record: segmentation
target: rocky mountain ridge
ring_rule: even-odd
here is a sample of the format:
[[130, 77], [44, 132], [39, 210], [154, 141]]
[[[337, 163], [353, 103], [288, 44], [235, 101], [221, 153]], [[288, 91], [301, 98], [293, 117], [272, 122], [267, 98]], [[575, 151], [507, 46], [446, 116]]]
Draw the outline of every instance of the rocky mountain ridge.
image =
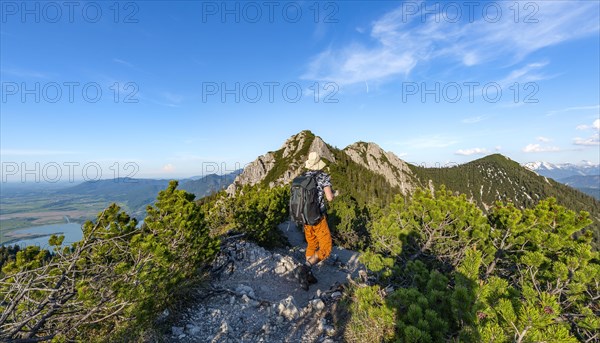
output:
[[[319, 153], [321, 157], [331, 162], [335, 163], [335, 159], [328, 146], [320, 137], [315, 136], [309, 131], [303, 131], [298, 134], [291, 137], [283, 144], [279, 150], [270, 152], [260, 156], [255, 160], [249, 164], [227, 189], [228, 193], [233, 194], [237, 189], [246, 185], [252, 186], [261, 183], [266, 183], [271, 187], [289, 183], [302, 172], [305, 161], [309, 153], [314, 151]], [[277, 169], [277, 165], [287, 167], [282, 169]]]
[[[530, 203], [549, 196], [556, 196], [566, 190], [558, 184], [531, 172], [533, 167], [546, 168], [548, 163], [540, 163], [526, 168], [504, 156], [498, 154], [492, 155], [458, 166], [447, 168], [423, 168], [409, 164], [391, 152], [387, 152], [375, 143], [360, 142], [354, 143], [341, 150], [328, 145], [321, 137], [315, 136], [312, 132], [305, 130], [287, 139], [280, 149], [261, 156], [247, 166], [228, 188], [228, 193], [232, 194], [241, 187], [248, 185], [264, 184], [270, 187], [287, 184], [303, 171], [303, 165], [309, 153], [315, 151], [321, 155], [328, 165], [337, 163], [335, 156], [347, 156], [351, 162], [375, 174], [383, 177], [387, 183], [387, 187], [393, 188], [406, 195], [420, 187], [432, 189], [444, 185], [453, 190], [463, 192], [473, 198], [485, 208], [492, 206], [494, 201], [501, 200], [514, 202], [521, 205]], [[522, 182], [524, 177], [536, 189], [528, 189]], [[584, 166], [587, 171], [593, 172], [595, 167], [588, 164]], [[563, 170], [571, 166], [556, 166]], [[461, 175], [455, 175], [459, 169]]]
[[355, 162], [378, 174], [382, 175], [392, 187], [398, 187], [404, 195], [414, 190], [417, 183], [414, 176], [407, 163], [399, 158], [394, 153], [385, 151], [375, 143], [357, 142], [346, 147], [343, 151]]
[[[288, 138], [279, 150], [262, 155], [248, 165], [227, 189], [228, 193], [233, 194], [238, 189], [246, 185], [252, 186], [261, 183], [271, 186], [288, 184], [303, 171], [304, 163], [310, 152], [317, 152], [328, 163], [336, 163], [334, 148], [329, 145], [320, 137], [307, 130]], [[375, 143], [358, 142], [350, 145], [341, 151], [357, 164], [365, 167], [376, 174], [383, 176], [390, 186], [399, 188], [403, 194], [411, 193], [417, 183], [407, 163], [391, 152], [387, 152]]]
[[329, 145], [322, 139], [309, 131], [303, 131], [286, 140], [279, 150], [262, 155], [249, 165], [234, 181], [228, 189], [228, 193], [232, 194], [243, 186], [260, 184], [270, 187], [287, 184], [303, 171], [303, 165], [309, 153], [313, 151], [320, 153], [327, 165], [327, 170], [331, 173], [334, 187], [340, 187], [342, 192], [352, 199], [358, 199], [358, 206], [363, 206], [371, 201], [386, 205], [395, 194], [411, 194], [416, 188], [438, 189], [444, 186], [450, 190], [465, 194], [486, 213], [497, 201], [511, 202], [522, 208], [529, 208], [541, 200], [550, 197], [555, 197], [561, 205], [576, 211], [584, 210], [590, 213], [594, 222], [597, 239], [600, 245], [600, 202], [589, 195], [543, 176], [500, 154], [494, 154], [459, 166], [440, 168], [425, 168], [409, 164], [390, 152], [386, 152], [375, 143], [357, 142], [343, 149], [338, 149]]

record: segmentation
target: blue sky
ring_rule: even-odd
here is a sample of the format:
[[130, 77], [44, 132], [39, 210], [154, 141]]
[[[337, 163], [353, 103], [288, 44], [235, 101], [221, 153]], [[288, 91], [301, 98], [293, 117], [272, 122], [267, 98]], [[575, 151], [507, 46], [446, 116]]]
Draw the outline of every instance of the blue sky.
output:
[[497, 151], [521, 163], [543, 160], [555, 163], [589, 161], [599, 164], [600, 98], [600, 4], [596, 1], [478, 2], [356, 1], [320, 2], [150, 1], [128, 2], [2, 2], [0, 7], [1, 149], [3, 180], [18, 180], [29, 169], [28, 179], [66, 180], [69, 172], [92, 180], [100, 170], [103, 179], [114, 175], [164, 178], [200, 175], [209, 171], [226, 172], [246, 164], [267, 151], [278, 149], [289, 136], [308, 128], [331, 144], [342, 148], [356, 141], [373, 141], [409, 162], [432, 166], [466, 162]]

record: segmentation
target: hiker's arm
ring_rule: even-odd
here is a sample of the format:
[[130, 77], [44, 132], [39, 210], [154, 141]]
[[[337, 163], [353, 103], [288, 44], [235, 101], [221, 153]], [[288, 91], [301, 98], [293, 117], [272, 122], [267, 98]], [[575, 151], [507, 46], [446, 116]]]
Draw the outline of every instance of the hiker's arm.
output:
[[325, 196], [330, 203], [334, 198], [334, 195], [330, 186], [327, 186], [323, 188]]

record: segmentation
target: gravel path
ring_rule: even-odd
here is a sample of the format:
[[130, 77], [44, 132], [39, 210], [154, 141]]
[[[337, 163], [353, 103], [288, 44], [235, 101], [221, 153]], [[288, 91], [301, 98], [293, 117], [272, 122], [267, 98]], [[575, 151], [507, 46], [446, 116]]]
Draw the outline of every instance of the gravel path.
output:
[[223, 244], [221, 253], [213, 265], [214, 277], [209, 288], [198, 291], [197, 301], [181, 314], [177, 316], [176, 324], [163, 339], [168, 342], [305, 342], [328, 343], [335, 342], [336, 329], [332, 324], [332, 307], [341, 298], [347, 279], [366, 275], [356, 252], [334, 247], [331, 257], [312, 268], [319, 282], [306, 291], [301, 289], [295, 277], [295, 270], [304, 260], [304, 250], [306, 246], [302, 232], [292, 224], [287, 222], [280, 225], [280, 229], [286, 236], [292, 245], [291, 249], [270, 251], [238, 238], [230, 239]]

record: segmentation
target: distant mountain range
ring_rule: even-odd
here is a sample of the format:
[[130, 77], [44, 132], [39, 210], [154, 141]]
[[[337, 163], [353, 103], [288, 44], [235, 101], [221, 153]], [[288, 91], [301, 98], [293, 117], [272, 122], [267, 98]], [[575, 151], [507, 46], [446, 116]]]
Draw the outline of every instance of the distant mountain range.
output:
[[213, 174], [181, 180], [179, 188], [195, 194], [197, 199], [225, 189], [231, 184], [238, 175], [242, 173], [241, 169], [231, 173], [222, 175]]
[[108, 205], [114, 202], [126, 207], [130, 214], [137, 218], [144, 213], [146, 206], [154, 202], [159, 191], [166, 188], [170, 180], [141, 179], [133, 178], [119, 178], [115, 179], [110, 179], [94, 181], [89, 181], [55, 192], [64, 199], [63, 202], [67, 204], [72, 203], [76, 203], [80, 204], [88, 199], [101, 199]]
[[[64, 184], [63, 188], [49, 187], [34, 187], [37, 185], [19, 184], [2, 185], [2, 196], [0, 200], [0, 227], [3, 233], [13, 230], [48, 224], [55, 224], [63, 222], [67, 219], [74, 222], [82, 223], [87, 220], [94, 219], [98, 213], [112, 203], [116, 203], [131, 216], [141, 221], [146, 215], [146, 207], [154, 202], [159, 192], [167, 187], [169, 180], [163, 179], [150, 179], [118, 178], [84, 182], [76, 185]], [[224, 175], [209, 175], [179, 180], [179, 188], [195, 194], [198, 199], [224, 189], [233, 182], [234, 179], [242, 170]]]
[[[139, 217], [144, 215], [146, 206], [152, 204], [156, 199], [158, 193], [162, 190], [166, 188], [170, 180], [166, 179], [147, 179], [125, 178], [120, 178], [116, 179], [111, 179], [85, 182], [78, 185], [61, 190], [56, 193], [63, 195], [71, 195], [75, 198], [85, 196], [87, 197], [92, 196], [97, 198], [106, 199], [112, 202], [122, 203], [126, 205], [134, 216]], [[236, 176], [240, 174], [241, 170], [228, 174], [222, 175], [212, 174], [201, 177], [197, 177], [186, 179], [179, 180], [179, 188], [194, 194], [198, 199], [224, 189], [232, 183]]]
[[596, 189], [600, 188], [600, 175], [584, 175], [586, 176], [578, 175], [567, 177], [559, 180], [560, 182], [575, 188], [591, 188]]
[[557, 180], [568, 177], [577, 175], [582, 176], [590, 175], [595, 176], [600, 175], [600, 164], [594, 164], [588, 161], [583, 161], [579, 164], [566, 163], [560, 164], [555, 164], [547, 162], [533, 162], [525, 164], [523, 166], [543, 176], [549, 177]]
[[581, 162], [583, 163], [577, 164], [566, 163], [562, 164], [554, 164], [546, 162], [534, 162], [525, 164], [524, 167], [529, 169], [543, 176], [548, 177], [595, 197], [596, 199], [600, 199], [600, 165], [591, 163], [586, 161]]
[[[491, 155], [459, 166], [448, 168], [424, 168], [409, 164], [390, 152], [386, 152], [375, 143], [361, 142], [355, 143], [343, 149], [334, 148], [309, 131], [303, 131], [288, 139], [279, 150], [268, 152], [249, 164], [227, 190], [230, 194], [242, 186], [260, 184], [267, 186], [288, 185], [292, 179], [303, 171], [303, 165], [309, 152], [316, 151], [322, 156], [332, 177], [335, 188], [361, 206], [370, 203], [389, 203], [395, 194], [409, 195], [415, 188], [437, 189], [444, 185], [450, 190], [465, 194], [486, 213], [496, 201], [511, 202], [522, 208], [532, 207], [540, 200], [550, 197], [555, 197], [559, 204], [576, 211], [584, 210], [590, 213], [596, 238], [596, 245], [600, 247], [600, 202], [589, 195], [539, 174], [500, 154]], [[548, 164], [540, 164], [538, 170], [568, 169], [565, 166], [558, 167]], [[582, 168], [591, 174], [597, 167]]]
[[560, 182], [577, 189], [600, 200], [600, 175], [586, 175], [584, 176], [580, 175], [575, 175], [557, 180]]

